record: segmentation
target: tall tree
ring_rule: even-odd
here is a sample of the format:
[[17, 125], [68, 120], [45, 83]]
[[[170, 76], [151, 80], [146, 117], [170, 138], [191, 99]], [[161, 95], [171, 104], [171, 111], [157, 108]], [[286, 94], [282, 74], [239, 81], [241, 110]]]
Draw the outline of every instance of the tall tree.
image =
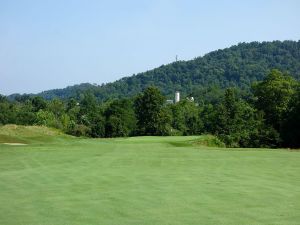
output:
[[160, 113], [163, 106], [165, 99], [164, 97], [156, 87], [150, 86], [152, 87], [149, 87], [136, 97], [134, 104], [137, 120], [137, 124], [140, 136], [141, 135], [157, 135], [160, 133], [159, 130], [159, 123], [161, 120], [160, 116], [162, 115]]
[[105, 132], [107, 137], [111, 137], [126, 136], [132, 135], [136, 127], [136, 121], [135, 114], [133, 108], [133, 103], [131, 100], [127, 99], [118, 99], [113, 101], [112, 101], [107, 107], [104, 113], [106, 119]]
[[27, 125], [32, 125], [36, 123], [36, 118], [37, 120], [36, 114], [34, 111], [32, 104], [32, 102], [28, 99], [18, 107], [16, 115], [16, 124]]
[[290, 101], [295, 93], [296, 89], [297, 82], [290, 76], [284, 74], [278, 70], [272, 70], [267, 76], [264, 80], [254, 85], [253, 86], [254, 95], [256, 98], [255, 105], [257, 109], [261, 110], [265, 113], [265, 117], [267, 124], [271, 125], [278, 131], [280, 131], [284, 115], [288, 109]]
[[227, 146], [234, 147], [252, 147], [269, 146], [273, 146], [274, 142], [276, 145], [278, 141], [278, 133], [271, 128], [265, 126], [263, 119], [257, 112], [253, 107], [243, 100], [236, 97], [234, 89], [226, 89], [224, 99], [222, 103], [216, 107], [216, 115], [214, 124], [215, 128], [213, 129], [215, 134], [219, 136], [221, 140], [223, 140]]
[[299, 148], [300, 146], [300, 128], [299, 130], [300, 124], [300, 89], [298, 88], [297, 92], [291, 101], [289, 107], [289, 109], [285, 115], [285, 118], [282, 129], [282, 135], [285, 147], [286, 146], [291, 147], [295, 147]]
[[187, 135], [191, 135], [200, 134], [203, 129], [203, 124], [200, 118], [200, 107], [196, 106], [194, 102], [192, 102], [185, 100], [183, 100], [178, 103], [170, 106], [172, 114], [172, 127], [177, 130], [175, 131], [180, 131], [180, 134]]
[[0, 95], [0, 125], [3, 124], [13, 123], [15, 120], [16, 109], [15, 105], [9, 102], [5, 96]]
[[39, 112], [37, 111], [42, 110], [46, 108], [47, 104], [45, 100], [41, 97], [39, 96], [35, 96], [37, 97], [33, 97], [31, 101], [32, 103], [33, 111], [35, 112]]

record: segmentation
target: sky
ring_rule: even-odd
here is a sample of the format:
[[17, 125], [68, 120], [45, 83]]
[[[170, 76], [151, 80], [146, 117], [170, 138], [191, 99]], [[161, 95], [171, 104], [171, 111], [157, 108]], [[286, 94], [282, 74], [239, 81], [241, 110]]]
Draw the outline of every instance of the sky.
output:
[[142, 72], [173, 62], [177, 54], [179, 60], [189, 60], [215, 50], [232, 46], [242, 42], [284, 40], [293, 40], [298, 41], [300, 37], [300, 0], [294, 0], [187, 0], [50, 0], [0, 0], [0, 94], [8, 95], [14, 93], [37, 93], [42, 91], [86, 82], [100, 84], [114, 81], [123, 77]]

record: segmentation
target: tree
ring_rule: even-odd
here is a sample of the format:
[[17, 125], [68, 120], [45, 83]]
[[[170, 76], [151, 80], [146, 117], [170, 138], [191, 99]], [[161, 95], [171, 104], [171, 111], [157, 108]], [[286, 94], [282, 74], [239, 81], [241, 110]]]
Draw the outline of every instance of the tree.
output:
[[139, 135], [158, 135], [159, 133], [159, 121], [161, 120], [160, 115], [161, 117], [160, 113], [164, 103], [164, 97], [156, 87], [150, 86], [152, 87], [149, 87], [140, 94], [137, 97], [134, 102], [134, 106], [137, 119], [137, 123]]
[[186, 111], [183, 108], [181, 102], [178, 102], [180, 103], [169, 105], [172, 117], [171, 118], [171, 124], [173, 129], [172, 130], [175, 135], [182, 135], [186, 132], [188, 128], [186, 126], [185, 115]]
[[59, 128], [57, 127], [56, 126], [56, 118], [54, 114], [52, 112], [43, 110], [42, 109], [38, 111], [36, 115], [37, 115], [37, 119], [36, 122], [39, 126], [40, 125], [51, 127], [54, 127]]
[[119, 117], [112, 115], [107, 119], [105, 127], [105, 131], [106, 137], [121, 137], [128, 136], [129, 131], [128, 130], [128, 129], [124, 123], [124, 121]]
[[284, 143], [285, 146], [294, 147], [300, 148], [300, 128], [299, 130], [300, 124], [300, 89], [299, 87], [296, 93], [293, 97], [290, 103], [289, 108], [285, 115], [285, 119], [283, 123], [282, 131], [282, 135]]
[[3, 124], [13, 123], [15, 120], [16, 109], [15, 105], [9, 102], [5, 96], [0, 95], [0, 125]]
[[203, 124], [200, 118], [200, 108], [196, 106], [194, 102], [190, 102], [185, 100], [183, 100], [178, 103], [170, 106], [172, 114], [172, 127], [184, 135], [192, 135], [199, 134], [202, 132], [203, 128]]
[[259, 82], [253, 85], [254, 96], [256, 97], [255, 105], [257, 109], [264, 111], [266, 123], [274, 127], [278, 131], [280, 131], [283, 120], [284, 115], [288, 109], [290, 101], [295, 93], [297, 82], [291, 77], [286, 74], [284, 74], [278, 70], [272, 70], [262, 82]]
[[33, 103], [29, 100], [26, 101], [26, 102], [22, 104], [17, 108], [16, 115], [16, 124], [27, 125], [32, 125], [36, 123], [36, 112], [35, 114], [32, 104]]
[[91, 130], [90, 131], [90, 136], [93, 137], [99, 138], [100, 137], [105, 137], [105, 122], [104, 118], [100, 112], [98, 111], [93, 114], [93, 117], [90, 118], [90, 124], [89, 126]]
[[227, 89], [223, 100], [221, 104], [216, 107], [216, 115], [214, 125], [215, 125], [214, 132], [227, 146], [232, 147], [252, 147], [269, 146], [273, 146], [277, 144], [279, 137], [278, 132], [271, 128], [265, 125], [263, 118], [260, 116], [259, 112], [246, 102], [236, 97], [234, 89]]
[[136, 121], [135, 114], [133, 108], [133, 103], [131, 100], [127, 99], [118, 99], [111, 102], [110, 102], [104, 112], [105, 118], [106, 118], [105, 133], [106, 137], [110, 137], [127, 136], [131, 135], [134, 133], [136, 126]]
[[90, 113], [95, 112], [97, 107], [97, 101], [94, 95], [90, 92], [86, 92], [83, 97], [83, 98], [80, 102], [80, 114], [82, 115], [86, 115]]
[[172, 117], [171, 119], [171, 114], [168, 109], [164, 107], [164, 108], [161, 109], [159, 113], [159, 117], [157, 123], [157, 131], [156, 135], [165, 136], [173, 135], [172, 134], [172, 130], [171, 123]]
[[33, 97], [31, 101], [32, 103], [33, 111], [35, 112], [39, 112], [37, 111], [42, 110], [46, 108], [47, 104], [45, 100], [41, 97], [39, 96], [35, 96], [37, 97]]
[[59, 118], [64, 114], [65, 110], [65, 106], [63, 102], [59, 99], [54, 99], [52, 100], [48, 103], [47, 110], [53, 113], [57, 119], [58, 118]]

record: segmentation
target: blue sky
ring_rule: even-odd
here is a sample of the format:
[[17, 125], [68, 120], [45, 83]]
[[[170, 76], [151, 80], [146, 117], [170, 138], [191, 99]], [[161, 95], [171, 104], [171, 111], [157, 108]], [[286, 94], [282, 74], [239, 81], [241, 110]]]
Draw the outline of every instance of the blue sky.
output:
[[13, 0], [0, 0], [0, 93], [5, 95], [15, 93], [34, 93], [54, 88], [61, 88], [71, 85], [86, 82], [101, 84], [113, 81], [122, 77], [145, 71], [174, 61], [177, 54], [180, 60], [189, 60], [214, 50], [231, 46], [241, 42], [283, 40], [300, 40], [300, 0], [246, 0], [242, 1], [236, 0], [134, 0], [119, 1], [113, 0]]

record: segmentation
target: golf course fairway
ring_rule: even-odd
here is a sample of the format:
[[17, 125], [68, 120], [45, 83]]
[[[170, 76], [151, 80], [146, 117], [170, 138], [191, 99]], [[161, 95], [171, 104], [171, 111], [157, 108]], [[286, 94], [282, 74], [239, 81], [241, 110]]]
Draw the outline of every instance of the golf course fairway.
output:
[[[245, 149], [233, 149], [203, 146], [195, 143], [200, 137], [141, 137], [106, 139], [86, 139], [54, 134], [50, 137], [28, 136], [17, 140], [9, 139], [9, 134], [1, 135], [5, 140], [0, 146], [0, 224], [7, 225], [81, 225], [85, 224], [118, 225], [152, 225], [234, 224], [300, 224], [300, 152], [295, 150]], [[8, 141], [12, 143], [21, 142], [27, 145], [15, 145], [3, 144]]]

